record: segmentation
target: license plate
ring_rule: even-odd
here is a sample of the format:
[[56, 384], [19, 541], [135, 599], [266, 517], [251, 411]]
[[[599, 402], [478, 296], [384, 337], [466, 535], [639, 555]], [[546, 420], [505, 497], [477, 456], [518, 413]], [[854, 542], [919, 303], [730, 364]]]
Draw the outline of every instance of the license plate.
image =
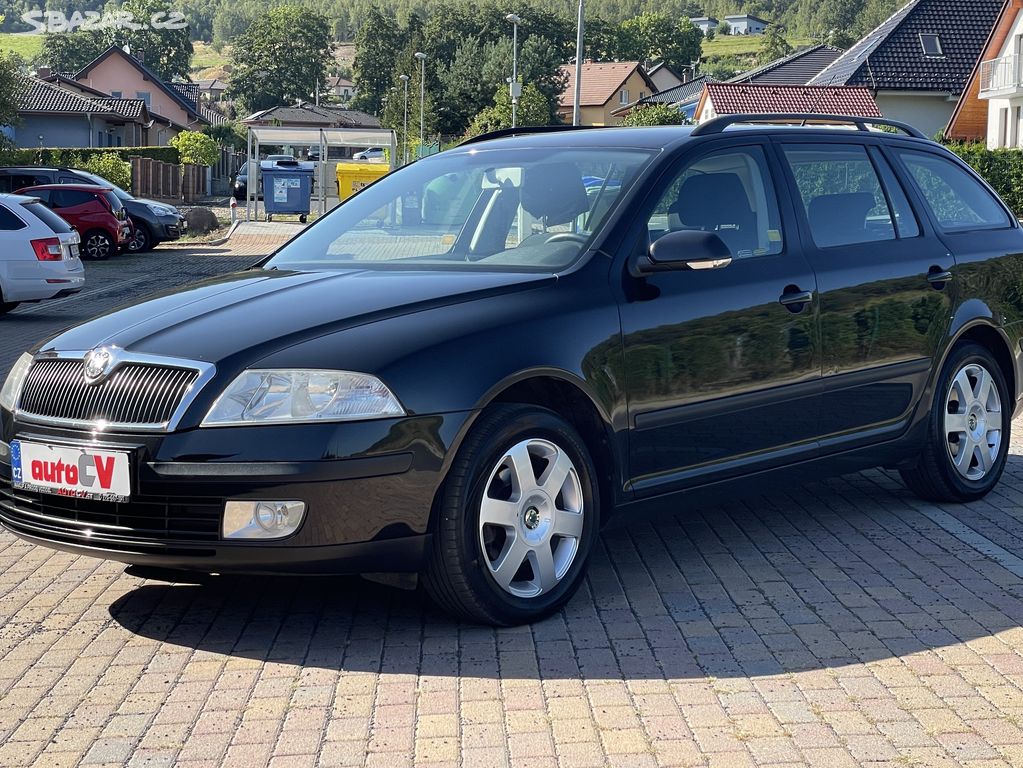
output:
[[70, 255], [69, 258], [73, 259], [79, 257], [79, 246], [76, 242], [69, 245], [69, 251]]
[[130, 461], [128, 453], [100, 449], [59, 446], [16, 440], [11, 442], [12, 472], [13, 484], [16, 488], [74, 498], [119, 502], [127, 501], [130, 496]]

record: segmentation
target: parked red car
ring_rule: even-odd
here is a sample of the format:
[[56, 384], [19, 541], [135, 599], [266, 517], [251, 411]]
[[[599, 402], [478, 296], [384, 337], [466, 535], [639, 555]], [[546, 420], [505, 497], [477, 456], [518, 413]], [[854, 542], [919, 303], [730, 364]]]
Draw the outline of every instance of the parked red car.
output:
[[111, 188], [85, 184], [50, 184], [23, 188], [17, 193], [38, 198], [47, 206], [67, 221], [81, 235], [81, 258], [100, 260], [107, 258], [130, 241], [131, 229], [124, 206]]

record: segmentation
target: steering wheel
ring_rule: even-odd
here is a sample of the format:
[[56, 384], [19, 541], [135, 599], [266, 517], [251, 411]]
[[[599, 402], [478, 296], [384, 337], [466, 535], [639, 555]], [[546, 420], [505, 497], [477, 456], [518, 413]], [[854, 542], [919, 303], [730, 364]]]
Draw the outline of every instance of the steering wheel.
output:
[[546, 239], [543, 243], [547, 244], [564, 241], [573, 241], [581, 244], [585, 244], [588, 238], [579, 234], [568, 232], [557, 233]]

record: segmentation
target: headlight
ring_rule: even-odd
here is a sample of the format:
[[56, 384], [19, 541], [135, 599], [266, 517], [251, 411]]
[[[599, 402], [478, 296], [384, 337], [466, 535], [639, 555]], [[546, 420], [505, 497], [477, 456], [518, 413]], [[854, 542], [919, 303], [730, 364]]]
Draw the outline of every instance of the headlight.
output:
[[245, 371], [234, 380], [217, 400], [203, 421], [203, 426], [236, 425], [272, 423], [358, 420], [402, 416], [406, 413], [389, 389], [378, 379], [370, 375], [343, 371], [317, 370], [284, 370], [255, 369]]
[[158, 216], [166, 216], [177, 215], [178, 212], [174, 208], [159, 204], [147, 204], [147, 206], [152, 213]]
[[21, 355], [12, 368], [0, 392], [0, 407], [13, 412], [17, 402], [23, 384], [32, 364], [33, 358], [30, 354], [26, 353]]

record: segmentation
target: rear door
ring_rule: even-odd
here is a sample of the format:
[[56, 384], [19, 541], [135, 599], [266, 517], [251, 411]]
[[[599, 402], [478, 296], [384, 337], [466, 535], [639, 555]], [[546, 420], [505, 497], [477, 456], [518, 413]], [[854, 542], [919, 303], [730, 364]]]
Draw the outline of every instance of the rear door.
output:
[[925, 218], [915, 211], [877, 141], [838, 137], [827, 139], [776, 138], [786, 166], [806, 253], [818, 281], [823, 368], [821, 420], [822, 450], [829, 451], [875, 441], [903, 430], [924, 387], [934, 358], [948, 329], [956, 290], [953, 258]]

